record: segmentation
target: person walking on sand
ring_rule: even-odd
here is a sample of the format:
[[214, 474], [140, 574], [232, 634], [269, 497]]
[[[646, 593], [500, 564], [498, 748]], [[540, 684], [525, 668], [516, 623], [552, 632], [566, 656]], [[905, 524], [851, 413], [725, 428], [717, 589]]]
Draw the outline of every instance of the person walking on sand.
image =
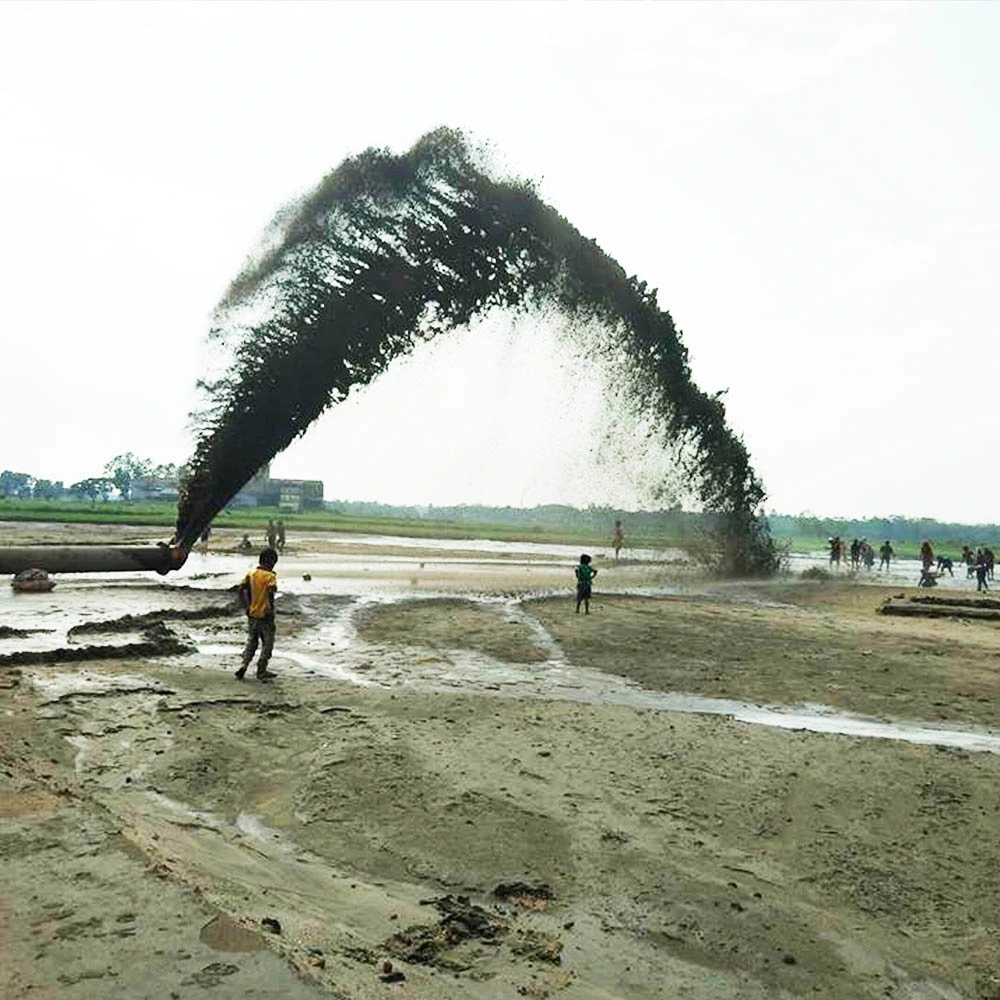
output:
[[278, 676], [267, 669], [272, 654], [276, 631], [275, 616], [275, 596], [277, 588], [277, 579], [274, 568], [278, 560], [278, 554], [272, 546], [261, 551], [257, 568], [248, 573], [238, 588], [238, 596], [247, 616], [247, 641], [242, 656], [242, 665], [235, 673], [236, 679], [242, 681], [260, 643], [262, 647], [256, 670], [256, 677], [260, 680], [267, 680]]
[[879, 571], [881, 572], [884, 564], [885, 570], [889, 572], [891, 560], [895, 553], [889, 539], [880, 547], [880, 560]]
[[279, 519], [277, 523], [277, 548], [280, 554], [284, 552], [286, 541], [286, 531], [283, 520]]
[[977, 592], [982, 591], [988, 591], [989, 589], [987, 582], [988, 570], [988, 564], [987, 559], [982, 549], [978, 549], [976, 554], [975, 567], [977, 582]]
[[615, 555], [615, 560], [618, 561], [620, 551], [624, 544], [624, 534], [621, 520], [616, 520], [615, 523], [612, 543]]
[[266, 532], [266, 538], [268, 547], [272, 549], [276, 549], [277, 539], [277, 530], [273, 519], [269, 519]]
[[574, 570], [577, 582], [576, 597], [576, 613], [579, 614], [581, 603], [585, 608], [585, 614], [589, 614], [589, 606], [592, 593], [592, 581], [599, 571], [591, 565], [591, 556], [587, 554], [582, 554], [579, 563]]

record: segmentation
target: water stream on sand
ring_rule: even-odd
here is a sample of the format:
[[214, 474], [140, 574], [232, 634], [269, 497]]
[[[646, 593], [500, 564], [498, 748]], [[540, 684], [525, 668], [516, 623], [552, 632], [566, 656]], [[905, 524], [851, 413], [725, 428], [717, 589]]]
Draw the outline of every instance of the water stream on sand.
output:
[[[728, 699], [647, 690], [617, 676], [574, 666], [567, 661], [557, 641], [531, 613], [525, 598], [564, 591], [544, 588], [508, 596], [416, 589], [405, 580], [388, 579], [397, 561], [380, 556], [343, 557], [315, 555], [287, 560], [281, 589], [295, 603], [305, 625], [297, 636], [281, 639], [274, 657], [275, 669], [288, 676], [313, 676], [355, 684], [445, 690], [460, 689], [511, 696], [621, 705], [650, 710], [728, 716], [743, 723], [861, 738], [877, 738], [1000, 754], [1000, 734], [970, 729], [943, 729], [922, 724], [846, 715], [824, 706], [766, 706]], [[65, 646], [67, 629], [77, 624], [170, 608], [187, 609], [233, 600], [230, 590], [249, 564], [246, 556], [213, 555], [193, 557], [182, 573], [163, 581], [147, 576], [126, 577], [85, 574], [62, 579], [51, 594], [15, 595], [0, 587], [0, 625], [47, 630], [26, 637], [0, 638], [0, 652]], [[369, 646], [355, 628], [356, 616], [372, 605], [435, 597], [468, 600], [499, 606], [506, 620], [525, 626], [546, 655], [544, 663], [506, 664], [469, 650], [437, 650], [429, 657], [426, 650]], [[173, 623], [193, 638], [202, 664], [209, 669], [232, 669], [242, 647], [199, 622]], [[697, 585], [610, 587], [607, 592], [656, 595], [698, 594]], [[568, 547], [503, 542], [507, 553], [518, 552], [560, 562]], [[355, 572], [359, 564], [372, 567], [371, 579], [339, 576], [346, 561]], [[457, 561], [477, 566], [491, 562], [496, 550], [491, 543], [486, 556]], [[898, 564], [890, 580], [902, 582], [911, 567]], [[329, 575], [310, 581], [301, 579], [301, 569]], [[735, 601], [754, 600], [744, 592], [731, 595]], [[80, 672], [81, 691], [91, 682]], [[234, 624], [240, 621], [234, 605]]]

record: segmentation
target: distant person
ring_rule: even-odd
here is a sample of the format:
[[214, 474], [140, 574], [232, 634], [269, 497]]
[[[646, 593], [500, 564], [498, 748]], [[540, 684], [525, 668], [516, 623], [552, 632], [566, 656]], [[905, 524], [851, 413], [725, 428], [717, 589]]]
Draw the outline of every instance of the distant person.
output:
[[585, 614], [589, 614], [589, 606], [592, 593], [592, 582], [598, 572], [591, 564], [591, 556], [587, 554], [582, 554], [579, 563], [574, 570], [577, 582], [576, 595], [576, 613], [579, 614], [581, 603], [585, 608]]
[[860, 562], [861, 544], [858, 538], [854, 537], [850, 546], [850, 555], [852, 570], [856, 571], [859, 567]]
[[279, 519], [277, 523], [277, 548], [280, 554], [284, 552], [286, 541], [286, 531], [283, 520]]
[[842, 551], [842, 544], [839, 536], [834, 536], [828, 540], [830, 555], [830, 565], [835, 566], [839, 568]]
[[942, 555], [938, 555], [937, 562], [937, 571], [939, 575], [943, 575], [943, 571], [947, 571], [950, 576], [954, 577], [953, 568], [953, 560], [950, 558]]
[[249, 535], [245, 533], [240, 541], [238, 545], [238, 550], [242, 553], [251, 551], [252, 545]]
[[615, 555], [615, 560], [618, 561], [620, 551], [624, 545], [624, 534], [621, 520], [616, 520], [615, 522], [612, 542]]
[[890, 568], [891, 560], [895, 553], [890, 541], [887, 539], [884, 544], [880, 547], [880, 560], [879, 571], [882, 572], [883, 564], [887, 572]]
[[211, 526], [206, 526], [199, 537], [200, 547], [200, 551], [204, 554], [208, 552], [209, 546], [209, 542], [211, 535]]
[[874, 549], [867, 541], [867, 539], [862, 539], [861, 554], [861, 559], [862, 563], [868, 571], [872, 571], [874, 564], [874, 558], [875, 554]]
[[266, 531], [267, 546], [272, 549], [276, 549], [277, 539], [277, 529], [273, 519], [269, 519]]
[[975, 574], [975, 553], [971, 546], [967, 545], [963, 545], [962, 549], [961, 560], [963, 564], [967, 567], [967, 578], [971, 579]]
[[977, 592], [984, 591], [988, 591], [987, 577], [988, 575], [988, 565], [986, 557], [982, 549], [978, 549], [976, 554], [975, 569], [977, 581]]
[[926, 538], [922, 543], [920, 549], [920, 556], [923, 568], [928, 569], [934, 564], [935, 558], [933, 550], [929, 542]]
[[992, 549], [988, 547], [983, 547], [983, 555], [986, 561], [987, 567], [987, 575], [990, 580], [994, 580], [994, 575], [995, 555]]
[[256, 677], [260, 680], [267, 680], [278, 676], [267, 669], [272, 654], [276, 631], [275, 614], [275, 596], [277, 588], [277, 579], [274, 568], [278, 560], [278, 554], [274, 548], [270, 547], [261, 551], [257, 568], [247, 574], [238, 589], [238, 596], [247, 616], [247, 641], [242, 656], [242, 665], [235, 673], [236, 679], [242, 681], [260, 643], [262, 647], [256, 670]]

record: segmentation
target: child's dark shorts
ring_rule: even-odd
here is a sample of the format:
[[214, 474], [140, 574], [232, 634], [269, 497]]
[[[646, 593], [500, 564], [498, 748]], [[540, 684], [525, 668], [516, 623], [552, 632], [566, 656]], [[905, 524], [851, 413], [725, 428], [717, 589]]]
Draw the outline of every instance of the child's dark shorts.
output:
[[578, 582], [576, 591], [577, 599], [580, 600], [590, 599], [592, 592], [592, 587], [590, 583], [583, 584]]

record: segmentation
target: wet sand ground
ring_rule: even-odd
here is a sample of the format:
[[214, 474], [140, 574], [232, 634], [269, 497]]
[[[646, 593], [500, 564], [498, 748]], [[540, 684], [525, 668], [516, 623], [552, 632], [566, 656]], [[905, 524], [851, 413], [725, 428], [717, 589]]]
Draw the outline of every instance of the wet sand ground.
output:
[[[789, 730], [663, 709], [665, 692], [727, 697], [784, 707], [818, 704], [843, 712], [970, 731], [993, 728], [1000, 636], [989, 624], [881, 618], [874, 609], [898, 584], [709, 584], [681, 566], [644, 559], [616, 567], [601, 559], [592, 616], [573, 615], [570, 556], [535, 551], [488, 553], [370, 542], [363, 551], [297, 540], [282, 563], [276, 684], [236, 683], [231, 674], [242, 634], [239, 615], [166, 622], [197, 649], [185, 656], [0, 668], [0, 995], [7, 997], [352, 997], [796, 997], [1000, 997], [999, 754]], [[65, 646], [68, 626], [163, 608], [188, 611], [227, 602], [246, 560], [194, 556], [181, 580], [64, 578], [52, 595], [0, 599], [0, 626], [40, 622], [53, 633], [0, 640], [0, 650]], [[493, 889], [511, 880], [551, 887], [551, 899], [525, 889], [502, 901]], [[384, 960], [406, 979], [382, 981]]]

